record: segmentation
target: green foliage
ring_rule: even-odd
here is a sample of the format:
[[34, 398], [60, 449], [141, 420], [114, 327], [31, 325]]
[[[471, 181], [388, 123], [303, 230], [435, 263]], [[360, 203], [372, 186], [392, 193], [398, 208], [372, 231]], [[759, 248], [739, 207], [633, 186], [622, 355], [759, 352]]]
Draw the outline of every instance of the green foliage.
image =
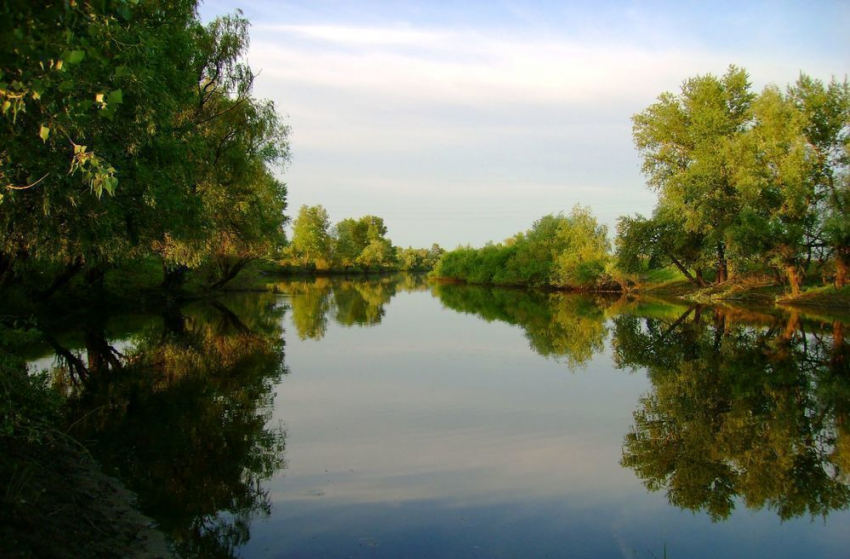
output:
[[0, 38], [0, 187], [2, 191], [0, 227], [8, 233], [0, 237], [0, 280], [23, 280], [35, 270], [58, 264], [59, 275], [105, 269], [135, 258], [156, 254], [169, 270], [191, 268], [212, 259], [230, 271], [239, 260], [271, 257], [282, 247], [286, 189], [274, 176], [273, 169], [288, 158], [287, 129], [270, 103], [252, 98], [254, 75], [243, 60], [248, 44], [248, 22], [238, 14], [218, 18], [205, 27], [198, 18], [196, 0], [127, 0], [38, 4], [20, 0], [5, 3]]
[[790, 315], [785, 322], [769, 316], [765, 325], [745, 325], [718, 309], [707, 319], [699, 307], [688, 310], [674, 321], [625, 315], [615, 318], [615, 359], [620, 367], [646, 367], [653, 389], [641, 398], [632, 427], [624, 440], [622, 465], [632, 468], [650, 490], [664, 490], [672, 505], [696, 511], [705, 511], [714, 521], [729, 517], [738, 502], [755, 509], [769, 508], [784, 520], [803, 515], [825, 516], [833, 510], [846, 508], [850, 502], [850, 487], [847, 483], [848, 453], [846, 368], [848, 352], [841, 321], [830, 325], [807, 325], [806, 330], [820, 332], [814, 337], [802, 330], [797, 315]]
[[846, 199], [850, 129], [850, 86], [834, 80], [826, 85], [803, 74], [785, 93], [772, 84], [757, 95], [750, 91], [746, 72], [732, 66], [722, 78], [707, 75], [686, 80], [679, 94], [663, 93], [658, 102], [633, 117], [635, 143], [643, 159], [643, 170], [650, 186], [660, 194], [652, 220], [639, 216], [622, 218], [618, 228], [617, 251], [619, 268], [625, 273], [638, 271], [643, 265], [653, 268], [674, 263], [691, 282], [702, 285], [701, 268], [714, 261], [718, 283], [728, 279], [727, 258], [735, 271], [765, 267], [784, 277], [796, 295], [813, 257], [834, 262], [836, 285], [844, 285], [850, 260], [847, 227], [848, 207]]
[[311, 207], [303, 206], [294, 223], [292, 242], [283, 261], [284, 264], [292, 264], [308, 270], [351, 272], [401, 270], [408, 271], [432, 269], [442, 250], [437, 244], [430, 249], [397, 249], [387, 237], [387, 229], [382, 218], [370, 214], [357, 219], [347, 217], [331, 228], [327, 212], [321, 205]]
[[290, 249], [296, 260], [303, 265], [312, 264], [319, 269], [327, 269], [330, 265], [332, 254], [332, 244], [333, 240], [330, 233], [330, 221], [327, 211], [320, 205], [310, 207], [305, 205], [300, 208], [299, 213], [293, 224], [293, 235]]
[[[45, 443], [54, 439], [54, 432], [60, 420], [61, 397], [50, 387], [48, 377], [41, 373], [31, 373], [20, 355], [20, 351], [23, 346], [34, 341], [38, 338], [37, 332], [25, 325], [16, 325], [12, 327], [0, 325], [0, 441], [4, 441], [4, 448], [11, 448], [11, 444], [30, 443]], [[8, 480], [5, 476], [9, 473], [6, 469], [7, 464], [0, 464], [0, 482], [4, 483]]]
[[593, 299], [581, 294], [548, 293], [534, 290], [519, 290], [485, 286], [467, 285], [436, 284], [433, 289], [443, 305], [452, 310], [476, 315], [488, 321], [498, 321], [522, 327], [531, 348], [540, 355], [562, 361], [574, 369], [585, 365], [594, 355], [602, 350], [608, 331], [605, 318], [606, 301]]
[[514, 237], [500, 245], [488, 245], [480, 249], [460, 248], [443, 254], [433, 272], [433, 276], [478, 284], [548, 286], [577, 289], [589, 289], [603, 286], [608, 280], [605, 271], [610, 258], [606, 226], [598, 224], [588, 209], [577, 206], [567, 215], [548, 215], [535, 222], [531, 229]]
[[343, 327], [358, 326], [368, 326], [380, 323], [385, 314], [385, 307], [396, 294], [403, 291], [425, 290], [424, 277], [406, 274], [396, 274], [353, 281], [348, 279], [318, 277], [305, 280], [288, 281], [275, 284], [275, 290], [288, 293], [292, 314], [292, 320], [297, 334], [302, 340], [309, 339], [319, 340], [325, 335], [330, 319]]
[[431, 248], [427, 249], [424, 248], [418, 249], [411, 247], [397, 249], [398, 266], [401, 271], [430, 271], [434, 269], [441, 257], [446, 252], [437, 244], [433, 244]]

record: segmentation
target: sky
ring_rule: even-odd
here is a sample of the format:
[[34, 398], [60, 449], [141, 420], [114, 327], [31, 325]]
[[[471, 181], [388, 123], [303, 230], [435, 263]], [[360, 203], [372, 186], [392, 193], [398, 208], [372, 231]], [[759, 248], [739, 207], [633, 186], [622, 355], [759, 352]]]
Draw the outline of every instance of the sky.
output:
[[551, 213], [568, 212], [577, 204], [588, 206], [613, 235], [618, 216], [652, 211], [656, 197], [646, 186], [631, 136], [631, 116], [650, 106], [663, 91], [677, 92], [685, 78], [711, 73], [720, 76], [731, 63], [747, 69], [756, 92], [771, 82], [785, 88], [803, 72], [823, 80], [850, 75], [850, 1], [763, 2], [541, 1], [361, 1], [205, 0], [200, 9], [203, 21], [240, 9], [252, 24], [248, 62], [257, 73], [255, 96], [272, 100], [291, 128], [291, 161], [280, 173], [288, 188], [288, 215], [294, 219], [301, 205], [323, 204], [333, 221], [370, 214], [383, 217], [396, 246], [426, 247], [436, 242], [445, 248], [498, 242], [530, 227], [536, 219]]

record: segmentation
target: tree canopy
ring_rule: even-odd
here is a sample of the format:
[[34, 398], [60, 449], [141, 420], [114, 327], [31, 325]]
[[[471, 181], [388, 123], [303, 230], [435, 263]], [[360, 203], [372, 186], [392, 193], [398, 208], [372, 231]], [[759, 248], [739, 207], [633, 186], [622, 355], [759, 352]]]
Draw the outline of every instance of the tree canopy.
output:
[[226, 274], [246, 259], [271, 256], [282, 246], [286, 190], [273, 171], [288, 159], [287, 129], [272, 103], [253, 98], [254, 74], [244, 60], [249, 41], [247, 20], [238, 12], [203, 25], [198, 18], [195, 0], [129, 0], [36, 4], [23, 0], [5, 2], [0, 34], [0, 208], [0, 273], [3, 279], [25, 276], [33, 266], [54, 266], [61, 274], [103, 269], [131, 259], [157, 255], [166, 270], [182, 270], [215, 260]]
[[850, 85], [834, 80], [826, 84], [804, 74], [784, 91], [772, 84], [758, 94], [752, 92], [746, 72], [732, 65], [723, 77], [704, 75], [684, 81], [679, 94], [665, 93], [652, 105], [634, 117], [634, 139], [649, 186], [659, 193], [658, 203], [652, 218], [622, 217], [618, 233], [618, 264], [630, 272], [645, 264], [655, 266], [673, 263], [693, 282], [704, 285], [701, 270], [713, 261], [717, 283], [729, 279], [729, 261], [737, 271], [768, 270], [782, 276], [795, 295], [814, 258], [822, 265], [822, 273], [831, 273], [823, 266], [831, 260], [836, 285], [841, 288], [846, 282], [848, 263], [847, 195], [850, 131]]

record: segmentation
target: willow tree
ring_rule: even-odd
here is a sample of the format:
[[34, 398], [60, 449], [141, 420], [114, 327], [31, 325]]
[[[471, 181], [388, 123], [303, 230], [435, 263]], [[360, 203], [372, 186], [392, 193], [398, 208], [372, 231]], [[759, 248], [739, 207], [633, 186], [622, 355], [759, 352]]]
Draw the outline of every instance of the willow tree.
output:
[[386, 237], [387, 230], [382, 217], [367, 215], [358, 219], [348, 218], [341, 221], [335, 226], [334, 259], [338, 265], [347, 268], [365, 262], [367, 266], [381, 263], [392, 250], [391, 244]]
[[[168, 272], [181, 271], [218, 255], [223, 245], [230, 254], [239, 254], [247, 243], [252, 255], [267, 252], [262, 246], [281, 243], [283, 186], [272, 177], [273, 164], [286, 159], [286, 130], [270, 105], [252, 98], [254, 75], [243, 59], [248, 45], [248, 22], [238, 14], [217, 19], [205, 26], [198, 20], [196, 0], [126, 0], [37, 4], [22, 0], [5, 1], [0, 24], [0, 271], [2, 278], [24, 274], [31, 265], [58, 270], [53, 287], [79, 270], [98, 272], [130, 259], [157, 254]], [[255, 214], [263, 210], [266, 224], [259, 227]], [[247, 208], [248, 204], [271, 204], [265, 209]]]
[[801, 259], [806, 250], [806, 232], [811, 231], [817, 216], [814, 204], [816, 197], [815, 184], [812, 178], [816, 171], [816, 164], [803, 131], [805, 117], [776, 86], [768, 86], [753, 103], [753, 126], [737, 138], [733, 151], [738, 162], [734, 177], [741, 204], [737, 222], [731, 230], [739, 254], [758, 258], [768, 265], [783, 272], [794, 296], [799, 295], [804, 269]]
[[0, 178], [2, 210], [0, 214], [0, 259], [6, 273], [27, 262], [37, 261], [79, 270], [85, 263], [117, 262], [137, 248], [139, 217], [135, 210], [143, 200], [152, 200], [170, 184], [152, 180], [149, 190], [130, 187], [133, 177], [146, 173], [137, 163], [140, 154], [163, 129], [169, 129], [176, 108], [186, 106], [196, 78], [174, 63], [191, 57], [195, 21], [195, 1], [134, 2], [129, 0], [106, 3], [91, 2], [34, 4], [15, 0], [5, 3], [0, 32]]
[[643, 160], [642, 169], [647, 178], [649, 186], [659, 193], [660, 203], [682, 217], [685, 232], [702, 235], [705, 246], [715, 253], [718, 283], [728, 278], [727, 253], [728, 234], [740, 207], [740, 201], [734, 180], [735, 161], [731, 147], [737, 135], [746, 129], [750, 121], [751, 105], [754, 98], [746, 71], [731, 65], [721, 78], [709, 74], [689, 79], [684, 82], [678, 95], [668, 92], [661, 95], [657, 102], [633, 117], [633, 136], [635, 144]]
[[656, 209], [651, 219], [639, 215], [622, 217], [617, 221], [616, 260], [619, 269], [628, 273], [638, 273], [647, 268], [651, 269], [667, 266], [672, 263], [689, 281], [699, 287], [706, 287], [701, 265], [703, 257], [704, 236], [698, 233], [688, 232], [679, 216], [662, 207]]
[[815, 203], [819, 213], [815, 229], [809, 233], [810, 244], [824, 247], [831, 253], [836, 269], [836, 285], [840, 288], [844, 286], [850, 272], [850, 174], [850, 85], [847, 80], [839, 81], [833, 79], [827, 84], [802, 74], [795, 84], [788, 89], [788, 96], [803, 116], [803, 132], [807, 140], [809, 152], [814, 164], [810, 178], [815, 194]]

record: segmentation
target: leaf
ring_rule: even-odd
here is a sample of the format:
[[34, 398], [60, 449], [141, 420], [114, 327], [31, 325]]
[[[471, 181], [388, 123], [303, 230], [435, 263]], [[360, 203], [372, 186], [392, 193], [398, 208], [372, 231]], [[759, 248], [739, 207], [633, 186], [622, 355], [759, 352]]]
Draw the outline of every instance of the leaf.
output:
[[45, 142], [46, 142], [49, 136], [50, 130], [49, 126], [41, 125], [39, 133], [40, 138]]
[[79, 50], [73, 50], [68, 54], [67, 61], [70, 64], [77, 64], [81, 62], [85, 57], [85, 51]]
[[123, 101], [123, 93], [121, 89], [118, 89], [113, 91], [109, 94], [108, 101], [111, 104], [121, 104]]
[[118, 183], [118, 179], [115, 177], [106, 177], [104, 180], [104, 187], [110, 195], [113, 195], [116, 187]]

